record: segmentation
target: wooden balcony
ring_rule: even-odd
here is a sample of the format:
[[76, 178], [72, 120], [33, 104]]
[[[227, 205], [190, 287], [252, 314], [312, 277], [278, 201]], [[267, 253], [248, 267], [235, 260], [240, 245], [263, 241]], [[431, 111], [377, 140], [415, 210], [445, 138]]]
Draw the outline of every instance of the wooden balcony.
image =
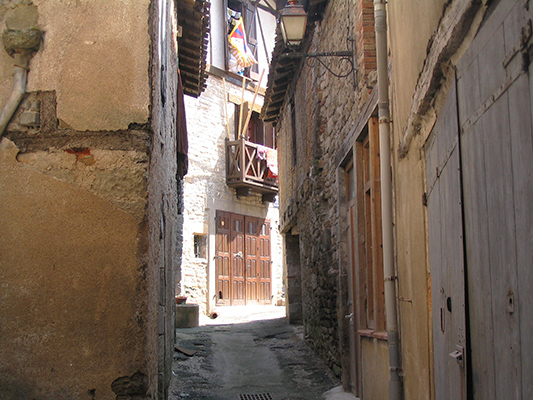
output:
[[[264, 153], [265, 147], [242, 139], [232, 141], [226, 141], [226, 181], [229, 187], [236, 188], [238, 196], [245, 196], [253, 192], [259, 193], [263, 195], [263, 201], [273, 202], [275, 197], [278, 192], [278, 178], [268, 166], [267, 155]], [[276, 150], [268, 149], [268, 157], [277, 157]]]

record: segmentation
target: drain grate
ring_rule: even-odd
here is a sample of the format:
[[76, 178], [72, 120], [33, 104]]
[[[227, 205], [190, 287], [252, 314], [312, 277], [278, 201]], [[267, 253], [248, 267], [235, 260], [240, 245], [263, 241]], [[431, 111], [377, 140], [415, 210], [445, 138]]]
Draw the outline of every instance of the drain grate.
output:
[[273, 400], [273, 399], [270, 393], [262, 393], [258, 394], [239, 394], [239, 400]]

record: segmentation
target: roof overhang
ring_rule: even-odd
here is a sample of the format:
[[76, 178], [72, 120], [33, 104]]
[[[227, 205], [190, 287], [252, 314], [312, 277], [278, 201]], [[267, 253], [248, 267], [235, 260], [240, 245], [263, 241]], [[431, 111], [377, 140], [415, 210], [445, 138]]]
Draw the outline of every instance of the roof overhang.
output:
[[[272, 54], [272, 58], [270, 63], [268, 80], [261, 117], [265, 122], [277, 122], [289, 90], [296, 74], [299, 70], [303, 58], [293, 58], [284, 56], [291, 51], [284, 42], [279, 26], [276, 32], [275, 46]], [[321, 19], [325, 8], [329, 0], [309, 0], [302, 2], [308, 14], [308, 19], [305, 38], [298, 49], [306, 49], [313, 35], [315, 22]]]
[[184, 93], [193, 97], [197, 97], [205, 90], [207, 77], [206, 63], [209, 29], [210, 7], [210, 2], [207, 0], [177, 0], [176, 3], [178, 18], [178, 23], [181, 27], [181, 35], [178, 39], [178, 44], [179, 66], [181, 74]]

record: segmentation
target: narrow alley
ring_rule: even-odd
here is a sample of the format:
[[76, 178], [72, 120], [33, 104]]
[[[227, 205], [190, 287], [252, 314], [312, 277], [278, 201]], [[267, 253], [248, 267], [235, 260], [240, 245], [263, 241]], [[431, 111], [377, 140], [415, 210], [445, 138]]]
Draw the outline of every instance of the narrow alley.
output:
[[[533, 400], [533, 71], [533, 0], [0, 0], [0, 293], [0, 400]], [[178, 323], [188, 309], [194, 311], [194, 324]]]
[[169, 395], [169, 400], [312, 400], [317, 399], [340, 400], [356, 400], [353, 395], [342, 392], [339, 381], [321, 359], [317, 357], [305, 343], [302, 326], [289, 325], [285, 316], [285, 308], [273, 306], [237, 306], [218, 309], [219, 317], [213, 320], [202, 316], [199, 328], [177, 328], [176, 342]]

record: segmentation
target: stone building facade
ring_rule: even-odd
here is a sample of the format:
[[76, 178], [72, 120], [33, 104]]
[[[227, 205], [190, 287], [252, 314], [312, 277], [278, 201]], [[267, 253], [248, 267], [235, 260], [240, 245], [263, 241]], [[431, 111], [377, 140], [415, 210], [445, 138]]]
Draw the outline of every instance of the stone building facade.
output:
[[[0, 397], [4, 399], [108, 399], [113, 398], [166, 399], [173, 349], [175, 274], [179, 261], [180, 227], [179, 211], [180, 187], [177, 175], [177, 93], [178, 80], [177, 13], [174, 1], [103, 2], [97, 1], [4, 1], [0, 7], [1, 28], [6, 51], [0, 53], [0, 100], [5, 116], [10, 104], [15, 104], [1, 133], [0, 218], [4, 233], [0, 237], [0, 303]], [[27, 77], [27, 85], [20, 89], [20, 68]], [[42, 31], [36, 45], [25, 39]], [[22, 94], [20, 104], [11, 100]]]
[[[262, 194], [254, 189], [242, 196], [234, 187], [228, 186], [226, 165], [228, 156], [227, 143], [238, 138], [237, 127], [240, 117], [240, 106], [247, 104], [257, 118], [263, 102], [264, 88], [259, 88], [256, 95], [256, 82], [262, 70], [268, 68], [268, 54], [273, 44], [273, 31], [275, 27], [275, 16], [261, 8], [251, 8], [255, 16], [254, 27], [246, 26], [247, 32], [257, 31], [256, 57], [259, 61], [256, 67], [258, 72], [252, 80], [247, 79], [244, 93], [242, 89], [242, 77], [228, 70], [226, 44], [227, 33], [225, 1], [213, 1], [211, 7], [211, 30], [208, 59], [209, 76], [205, 92], [198, 99], [186, 98], [187, 127], [189, 134], [189, 170], [184, 182], [184, 204], [183, 260], [177, 291], [188, 298], [187, 302], [199, 304], [203, 313], [212, 314], [218, 307], [230, 305], [232, 301], [217, 299], [219, 290], [217, 282], [217, 261], [220, 256], [217, 252], [217, 213], [224, 212], [268, 221], [270, 225], [270, 249], [271, 287], [268, 301], [262, 300], [260, 304], [276, 304], [283, 301], [283, 262], [281, 237], [279, 233], [279, 215], [277, 205], [272, 201], [264, 201]], [[246, 304], [256, 304], [256, 300], [248, 298]], [[252, 262], [244, 255], [246, 266]], [[266, 81], [267, 70], [264, 74], [263, 87]], [[261, 28], [265, 36], [259, 34]], [[245, 304], [239, 301], [234, 304]]]
[[[363, 399], [446, 399], [455, 398], [494, 399], [511, 394], [516, 399], [530, 398], [533, 386], [524, 378], [531, 369], [531, 295], [531, 223], [533, 216], [531, 198], [533, 160], [531, 103], [531, 1], [418, 1], [376, 2], [377, 14], [371, 1], [328, 1], [303, 3], [309, 16], [306, 37], [297, 51], [306, 53], [346, 50], [338, 45], [346, 36], [354, 38], [356, 66], [353, 86], [347, 78], [337, 78], [307, 61], [294, 61], [278, 34], [262, 116], [277, 123], [280, 146], [280, 224], [286, 250], [288, 310], [290, 319], [302, 320], [310, 343], [343, 379], [344, 386]], [[386, 277], [382, 265], [382, 237], [380, 160], [386, 151], [392, 162], [382, 168], [392, 171], [392, 235], [393, 273]], [[377, 15], [388, 30], [384, 62], [390, 83], [384, 92], [390, 94], [391, 118], [379, 113], [376, 79], [376, 44], [370, 24]], [[395, 294], [388, 302], [398, 312], [398, 321], [386, 321], [384, 292], [385, 282], [394, 282]], [[394, 337], [390, 335], [389, 324], [399, 324], [399, 365], [388, 364]], [[389, 127], [391, 146], [378, 147]], [[401, 378], [401, 385], [390, 385], [393, 372]]]
[[[291, 320], [302, 320], [308, 341], [339, 376], [343, 375], [348, 388], [350, 377], [350, 363], [356, 363], [365, 371], [358, 371], [360, 375], [379, 377], [387, 372], [387, 346], [381, 335], [357, 337], [358, 344], [350, 343], [350, 319], [344, 316], [354, 312], [349, 293], [349, 229], [346, 216], [346, 180], [342, 171], [355, 140], [356, 129], [365, 126], [374, 111], [376, 98], [372, 96], [376, 77], [375, 45], [373, 34], [373, 3], [366, 1], [328, 1], [310, 5], [307, 11], [310, 19], [303, 49], [310, 53], [352, 50], [356, 69], [350, 73], [348, 62], [336, 59], [324, 60], [335, 73], [347, 76], [339, 78], [314, 61], [302, 61], [294, 67], [294, 74], [286, 88], [276, 86], [275, 82], [283, 72], [270, 75], [267, 102], [263, 109], [263, 118], [276, 120], [280, 147], [280, 226], [285, 239], [287, 274], [288, 313]], [[351, 382], [355, 386], [364, 384], [365, 392], [380, 396], [387, 396], [387, 386], [377, 385], [367, 378], [363, 383]], [[283, 61], [283, 44], [279, 35], [272, 62], [287, 68]], [[271, 99], [277, 95], [285, 90], [285, 101], [282, 107], [276, 107]], [[372, 359], [372, 363], [362, 363], [361, 359]], [[358, 352], [357, 360], [353, 358], [354, 351]]]

